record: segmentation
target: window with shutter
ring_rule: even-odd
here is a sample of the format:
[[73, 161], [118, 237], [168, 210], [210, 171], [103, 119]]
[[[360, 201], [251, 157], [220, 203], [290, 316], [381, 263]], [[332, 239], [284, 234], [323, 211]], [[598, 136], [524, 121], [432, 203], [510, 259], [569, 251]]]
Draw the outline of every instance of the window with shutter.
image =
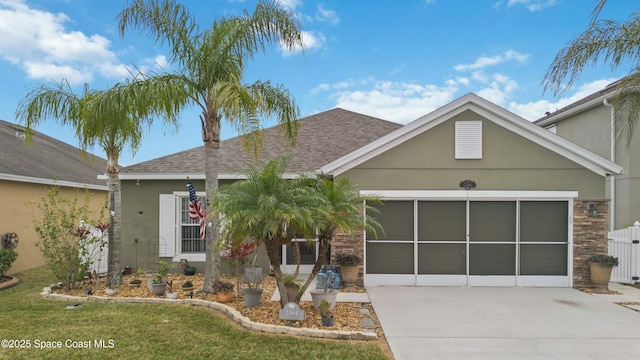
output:
[[482, 159], [482, 121], [459, 121], [455, 123], [455, 159]]

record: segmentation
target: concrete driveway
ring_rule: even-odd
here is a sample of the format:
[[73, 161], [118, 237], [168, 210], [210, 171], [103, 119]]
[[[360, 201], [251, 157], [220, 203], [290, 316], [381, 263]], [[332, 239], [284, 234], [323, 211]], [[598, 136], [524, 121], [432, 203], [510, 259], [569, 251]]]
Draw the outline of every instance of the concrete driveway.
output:
[[578, 290], [563, 288], [396, 287], [368, 287], [367, 291], [391, 349], [396, 360], [411, 359], [589, 359], [637, 360], [640, 356], [640, 313]]

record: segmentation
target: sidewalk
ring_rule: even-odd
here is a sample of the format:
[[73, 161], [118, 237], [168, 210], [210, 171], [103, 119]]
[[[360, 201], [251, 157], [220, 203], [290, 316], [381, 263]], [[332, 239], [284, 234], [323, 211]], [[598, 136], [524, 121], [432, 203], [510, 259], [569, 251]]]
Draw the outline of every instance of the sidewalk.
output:
[[626, 284], [614, 283], [609, 283], [608, 289], [619, 293], [620, 294], [590, 294], [596, 297], [613, 303], [638, 303], [635, 305], [625, 305], [625, 306], [635, 310], [640, 311], [640, 289], [634, 287]]

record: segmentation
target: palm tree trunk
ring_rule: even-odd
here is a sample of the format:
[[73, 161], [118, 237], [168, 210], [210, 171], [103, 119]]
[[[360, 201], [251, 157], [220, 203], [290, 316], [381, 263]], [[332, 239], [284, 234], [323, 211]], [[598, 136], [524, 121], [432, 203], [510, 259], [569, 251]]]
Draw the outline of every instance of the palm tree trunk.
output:
[[108, 265], [107, 286], [113, 286], [120, 285], [122, 282], [121, 250], [121, 187], [117, 167], [114, 171], [111, 167], [108, 171], [109, 207], [109, 222], [112, 226], [108, 231]]
[[[202, 128], [205, 151], [205, 179], [206, 197], [205, 202], [207, 211], [207, 215], [212, 213], [209, 204], [212, 197], [218, 187], [218, 157], [220, 138], [220, 123], [221, 117], [211, 110], [211, 112], [201, 115]], [[220, 256], [217, 247], [218, 232], [217, 223], [217, 219], [208, 216], [206, 220], [205, 239], [205, 267], [203, 291], [209, 293], [214, 293], [213, 283], [220, 279]]]
[[267, 239], [265, 242], [265, 246], [270, 260], [271, 266], [275, 276], [278, 290], [280, 296], [281, 308], [283, 308], [289, 300], [288, 297], [288, 293], [285, 287], [279, 260], [280, 260], [280, 256], [279, 249], [280, 245], [276, 239]]
[[318, 239], [319, 243], [318, 252], [318, 256], [311, 273], [301, 288], [294, 302], [299, 303], [301, 297], [324, 264], [326, 259], [326, 254], [329, 247], [332, 234], [319, 234]]

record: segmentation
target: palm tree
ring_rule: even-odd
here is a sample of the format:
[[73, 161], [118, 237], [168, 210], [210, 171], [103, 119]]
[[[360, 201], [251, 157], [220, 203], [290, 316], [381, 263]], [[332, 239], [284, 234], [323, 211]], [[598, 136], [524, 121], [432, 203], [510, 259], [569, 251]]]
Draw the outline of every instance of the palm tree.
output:
[[[120, 89], [120, 95], [142, 113], [152, 108], [169, 116], [174, 116], [187, 106], [195, 105], [201, 109], [200, 122], [205, 151], [205, 173], [207, 198], [211, 198], [218, 187], [217, 156], [219, 148], [221, 123], [223, 118], [243, 134], [246, 149], [252, 147], [256, 158], [261, 147], [260, 133], [260, 118], [274, 118], [283, 128], [286, 136], [294, 145], [299, 111], [291, 94], [281, 85], [273, 85], [268, 81], [257, 81], [248, 85], [241, 82], [247, 62], [257, 53], [265, 50], [267, 46], [280, 44], [293, 51], [303, 47], [299, 22], [291, 11], [286, 10], [276, 1], [259, 1], [252, 15], [245, 11], [243, 15], [215, 20], [208, 29], [201, 31], [194, 18], [184, 6], [173, 0], [134, 0], [118, 15], [120, 32], [123, 36], [127, 28], [138, 28], [144, 30], [158, 43], [168, 45], [171, 63], [178, 67], [175, 72], [139, 76], [135, 81]], [[215, 253], [217, 233], [213, 231], [216, 219], [212, 219], [205, 233], [206, 262], [204, 290], [211, 293], [213, 280], [219, 279], [219, 255]], [[160, 100], [150, 100], [149, 93], [162, 94]]]
[[223, 218], [225, 223], [222, 233], [222, 241], [231, 242], [241, 239], [250, 238], [254, 240], [257, 246], [264, 244], [278, 285], [282, 307], [289, 301], [285, 290], [283, 276], [280, 266], [280, 247], [291, 242], [290, 233], [298, 233], [308, 235], [316, 230], [315, 216], [325, 210], [326, 202], [314, 188], [315, 179], [302, 176], [288, 180], [282, 178], [286, 162], [273, 159], [258, 169], [253, 169], [245, 179], [222, 187], [212, 197], [212, 212], [210, 216]]
[[[106, 173], [108, 177], [107, 183], [109, 192], [109, 222], [112, 228], [108, 233], [108, 249], [109, 247], [107, 285], [119, 285], [122, 281], [120, 256], [121, 242], [121, 192], [119, 176], [118, 160], [123, 148], [127, 145], [134, 153], [139, 148], [142, 135], [142, 125], [151, 123], [151, 117], [139, 116], [136, 111], [114, 97], [110, 90], [92, 90], [85, 84], [81, 95], [75, 94], [68, 83], [64, 80], [59, 83], [44, 84], [33, 89], [21, 100], [16, 111], [16, 117], [29, 130], [42, 121], [51, 118], [64, 125], [68, 124], [74, 127], [82, 149], [84, 150], [97, 144], [104, 150], [107, 156]], [[176, 118], [167, 118], [169, 124], [177, 126]]]
[[311, 273], [297, 295], [294, 302], [298, 302], [306, 289], [325, 263], [328, 249], [337, 232], [343, 233], [350, 237], [367, 230], [377, 236], [377, 230], [382, 229], [380, 224], [370, 215], [379, 211], [375, 208], [369, 205], [382, 203], [378, 198], [361, 196], [354, 185], [348, 179], [342, 178], [334, 181], [327, 178], [319, 178], [314, 189], [323, 200], [324, 208], [314, 214], [314, 220], [317, 231], [318, 245], [318, 256]]
[[640, 12], [635, 12], [625, 21], [621, 23], [609, 20], [598, 20], [598, 15], [608, 0], [599, 0], [592, 13], [592, 17], [589, 27], [558, 53], [549, 67], [542, 82], [545, 91], [552, 90], [555, 96], [571, 87], [586, 66], [597, 64], [601, 60], [606, 63], [614, 70], [628, 63], [633, 64], [630, 75], [621, 80], [617, 85], [617, 93], [614, 101], [616, 116], [615, 129], [616, 141], [619, 145], [624, 141], [629, 144], [633, 134], [633, 128], [637, 123], [640, 116], [640, 93], [638, 89], [640, 85]]

